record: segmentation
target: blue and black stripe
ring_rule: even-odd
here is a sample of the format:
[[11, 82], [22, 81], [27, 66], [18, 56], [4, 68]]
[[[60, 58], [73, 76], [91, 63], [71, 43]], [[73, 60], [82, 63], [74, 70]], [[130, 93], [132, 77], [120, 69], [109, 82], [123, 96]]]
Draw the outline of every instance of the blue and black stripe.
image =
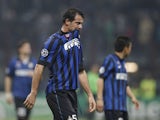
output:
[[126, 111], [126, 94], [127, 80], [125, 79], [117, 79], [116, 76], [118, 74], [123, 74], [127, 75], [127, 74], [125, 66], [125, 62], [124, 60], [119, 58], [118, 56], [114, 54], [111, 54], [106, 57], [102, 66], [104, 68], [104, 72], [100, 73], [99, 76], [104, 79], [104, 96], [105, 110], [121, 110]]
[[53, 91], [60, 90], [75, 90], [78, 86], [78, 73], [83, 70], [83, 61], [82, 56], [83, 58], [82, 50], [79, 38], [79, 31], [76, 30], [68, 33], [58, 32], [50, 36], [48, 40], [44, 43], [38, 63], [39, 64], [43, 65], [48, 67], [50, 71], [50, 76], [46, 92], [49, 93]]

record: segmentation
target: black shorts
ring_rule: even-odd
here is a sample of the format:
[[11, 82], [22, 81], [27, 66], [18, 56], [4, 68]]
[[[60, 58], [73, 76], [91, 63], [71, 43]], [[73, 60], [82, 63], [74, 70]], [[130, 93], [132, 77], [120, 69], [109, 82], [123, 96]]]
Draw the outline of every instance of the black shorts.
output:
[[124, 111], [116, 111], [110, 110], [106, 110], [105, 112], [105, 116], [106, 120], [128, 120], [128, 112]]
[[17, 120], [28, 120], [29, 119], [30, 111], [30, 110], [25, 107], [23, 103], [24, 103], [25, 99], [23, 99], [15, 97], [14, 99], [15, 103], [16, 112], [17, 118]]
[[57, 92], [53, 92], [47, 95], [47, 102], [53, 114], [54, 118], [54, 120], [78, 120], [77, 113], [77, 96], [75, 91], [55, 91]]

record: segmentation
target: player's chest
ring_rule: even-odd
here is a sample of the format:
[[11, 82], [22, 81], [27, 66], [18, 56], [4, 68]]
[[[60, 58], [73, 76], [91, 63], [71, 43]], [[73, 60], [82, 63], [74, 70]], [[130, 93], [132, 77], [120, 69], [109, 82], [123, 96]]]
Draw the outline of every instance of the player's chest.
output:
[[74, 56], [79, 54], [80, 52], [80, 46], [81, 48], [80, 41], [76, 38], [75, 38], [71, 40], [65, 40], [61, 45], [59, 51], [59, 53], [65, 57]]
[[115, 63], [115, 72], [117, 72], [120, 73], [118, 72], [126, 73], [125, 61], [124, 63], [124, 61], [116, 60]]

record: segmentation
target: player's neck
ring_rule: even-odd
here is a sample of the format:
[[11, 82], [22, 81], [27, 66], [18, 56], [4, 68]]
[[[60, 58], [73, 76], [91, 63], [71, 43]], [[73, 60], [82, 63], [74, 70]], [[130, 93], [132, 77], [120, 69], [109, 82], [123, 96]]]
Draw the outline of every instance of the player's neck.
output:
[[27, 55], [22, 54], [20, 55], [19, 56], [20, 60], [22, 61], [26, 61], [27, 60], [28, 61], [30, 57], [31, 56]]
[[61, 31], [65, 33], [69, 32], [69, 30], [67, 26], [66, 25], [62, 25], [61, 30]]
[[120, 59], [124, 59], [125, 58], [123, 52], [115, 52], [115, 53]]

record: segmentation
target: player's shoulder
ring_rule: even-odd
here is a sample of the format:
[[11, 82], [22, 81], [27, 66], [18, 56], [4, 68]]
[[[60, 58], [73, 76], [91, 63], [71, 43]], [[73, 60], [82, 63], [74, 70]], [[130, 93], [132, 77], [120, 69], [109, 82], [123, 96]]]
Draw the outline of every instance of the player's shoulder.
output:
[[16, 56], [14, 57], [12, 57], [10, 61], [11, 62], [13, 63], [19, 60], [20, 59]]
[[72, 31], [72, 33], [74, 36], [74, 38], [80, 38], [80, 31], [79, 30], [76, 30]]
[[114, 55], [113, 54], [109, 54], [105, 57], [104, 62], [106, 64], [110, 63], [110, 64], [114, 62]]
[[108, 60], [113, 59], [113, 54], [108, 54], [105, 59]]
[[18, 57], [12, 57], [8, 62], [9, 65], [15, 65], [18, 60]]
[[49, 44], [56, 41], [60, 40], [60, 34], [57, 32], [49, 36], [45, 42], [45, 44]]

